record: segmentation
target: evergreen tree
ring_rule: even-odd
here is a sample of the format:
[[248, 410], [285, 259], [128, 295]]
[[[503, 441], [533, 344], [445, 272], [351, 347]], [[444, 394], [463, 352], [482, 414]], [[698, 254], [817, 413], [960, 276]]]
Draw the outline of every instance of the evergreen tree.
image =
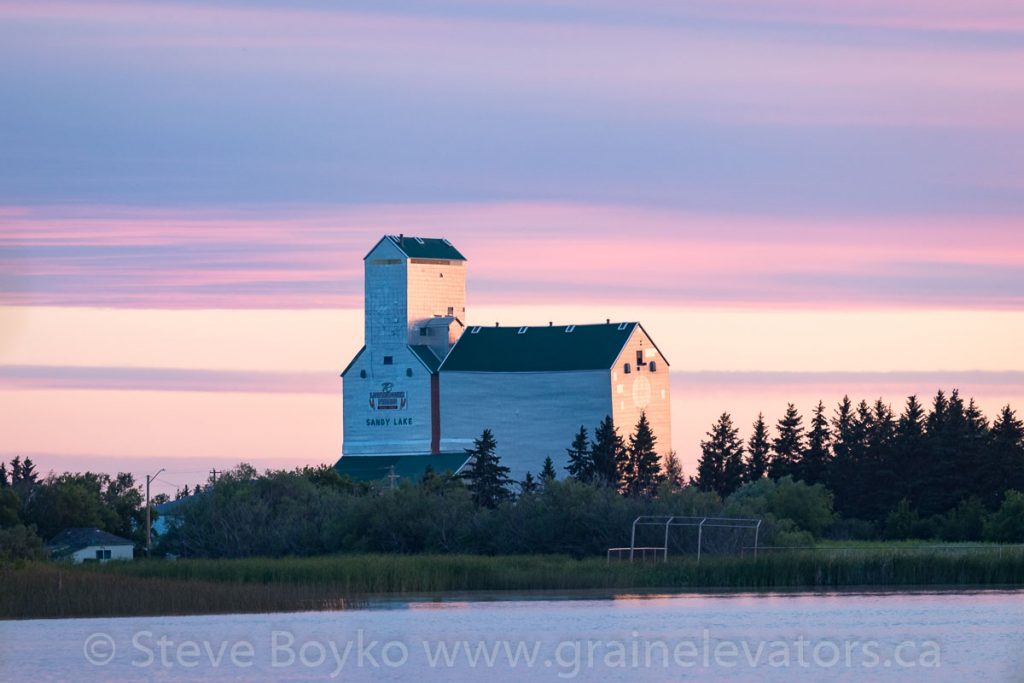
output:
[[523, 496], [535, 494], [540, 490], [540, 483], [533, 477], [532, 473], [527, 472], [523, 480], [519, 482], [520, 492]]
[[627, 495], [638, 497], [650, 497], [663, 479], [659, 455], [655, 451], [656, 439], [644, 412], [642, 412], [633, 433], [630, 437], [627, 450], [628, 458], [628, 464], [624, 471], [624, 477], [623, 482]]
[[769, 467], [769, 476], [775, 480], [785, 476], [799, 477], [804, 452], [802, 419], [793, 403], [790, 403], [783, 418], [777, 422], [777, 435], [772, 442], [773, 455]]
[[756, 481], [766, 476], [769, 464], [771, 446], [767, 427], [764, 418], [763, 413], [759, 413], [758, 417], [753, 426], [753, 431], [747, 446], [747, 457], [745, 461], [744, 481]]
[[864, 449], [863, 424], [858, 416], [859, 411], [854, 407], [849, 397], [845, 395], [836, 409], [832, 422], [832, 444], [833, 456], [828, 469], [828, 483], [835, 496], [835, 509], [845, 517], [858, 517], [865, 493], [859, 481], [861, 474]]
[[585, 483], [593, 482], [596, 473], [587, 430], [582, 424], [567, 451], [568, 455], [568, 464], [565, 468], [572, 477], [578, 481]]
[[594, 464], [595, 482], [608, 487], [618, 489], [621, 483], [619, 473], [621, 464], [625, 455], [625, 445], [615, 426], [611, 416], [606, 416], [595, 431], [595, 438], [591, 446], [591, 454]]
[[16, 484], [21, 480], [22, 466], [20, 456], [15, 456], [11, 461], [11, 482], [12, 486]]
[[8, 488], [10, 485], [8, 478], [8, 473], [4, 462], [0, 461], [0, 489]]
[[673, 450], [666, 455], [664, 468], [665, 474], [665, 478], [670, 490], [674, 491], [682, 489], [685, 484], [685, 480], [683, 470], [681, 464], [675, 451]]
[[986, 496], [987, 502], [993, 505], [1002, 498], [1006, 490], [1024, 491], [1024, 422], [1017, 418], [1015, 411], [1006, 404], [993, 424], [991, 431], [991, 440], [993, 455], [993, 479]]
[[551, 457], [546, 457], [544, 461], [540, 475], [543, 483], [545, 483], [556, 479], [556, 472]]
[[462, 476], [467, 482], [467, 486], [477, 507], [496, 508], [500, 502], [508, 498], [509, 494], [508, 486], [512, 483], [508, 476], [510, 471], [508, 467], [501, 465], [499, 457], [496, 453], [496, 443], [490, 430], [486, 428], [478, 439], [474, 439], [474, 447], [465, 451], [471, 457]]
[[968, 489], [963, 480], [964, 474], [960, 457], [967, 430], [966, 407], [955, 388], [947, 398], [940, 389], [934, 398], [932, 409], [926, 420], [926, 442], [929, 458], [926, 477], [920, 497], [919, 511], [925, 517], [942, 513], [954, 507], [965, 495]]
[[820, 400], [814, 411], [811, 420], [811, 427], [807, 435], [807, 447], [803, 457], [803, 463], [800, 478], [809, 484], [825, 483], [827, 470], [830, 459], [830, 435], [828, 418], [825, 414], [826, 407]]
[[733, 426], [731, 416], [727, 413], [723, 413], [707, 433], [707, 439], [701, 441], [702, 454], [697, 466], [697, 475], [691, 482], [703, 491], [714, 491], [724, 498], [738, 488], [742, 482], [738, 476], [742, 471], [743, 445], [738, 436], [738, 429]]
[[900, 499], [907, 498], [917, 508], [921, 503], [921, 493], [928, 484], [927, 479], [928, 456], [924, 439], [925, 431], [925, 410], [914, 394], [907, 398], [903, 411], [897, 422], [893, 450], [892, 474]]

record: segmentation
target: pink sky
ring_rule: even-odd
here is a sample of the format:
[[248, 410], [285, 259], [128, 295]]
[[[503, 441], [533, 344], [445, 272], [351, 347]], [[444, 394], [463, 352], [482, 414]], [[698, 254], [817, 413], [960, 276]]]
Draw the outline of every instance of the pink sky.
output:
[[491, 324], [641, 320], [673, 363], [675, 447], [692, 473], [701, 434], [724, 409], [745, 429], [760, 409], [774, 420], [791, 399], [806, 413], [819, 398], [833, 404], [843, 393], [900, 404], [906, 395], [959, 386], [991, 415], [1003, 403], [1023, 404], [1021, 347], [1024, 329], [1024, 8], [1008, 0], [784, 0], [770, 6], [751, 0], [631, 3], [624, 0], [452, 0], [447, 3], [286, 1], [41, 2], [0, 3], [0, 145], [0, 455], [31, 454], [45, 469], [169, 469], [163, 485], [193, 483], [205, 471], [245, 459], [266, 467], [332, 462], [341, 450], [339, 373], [361, 342], [361, 257], [382, 233], [449, 237], [469, 258], [469, 320]]

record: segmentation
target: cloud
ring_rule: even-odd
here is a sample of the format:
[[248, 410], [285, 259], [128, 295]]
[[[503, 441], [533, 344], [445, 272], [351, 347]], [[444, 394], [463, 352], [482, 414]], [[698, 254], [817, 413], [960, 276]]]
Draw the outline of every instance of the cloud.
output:
[[85, 207], [78, 209], [9, 209], [0, 226], [0, 298], [6, 304], [170, 308], [277, 308], [362, 307], [362, 257], [382, 234], [440, 235], [455, 241], [468, 257], [474, 302], [509, 303], [546, 300], [555, 291], [564, 303], [610, 302], [669, 305], [867, 306], [1020, 308], [1024, 301], [1024, 235], [1013, 217], [808, 218], [702, 214], [632, 206], [524, 202], [357, 206], [301, 211], [274, 209], [232, 212]]

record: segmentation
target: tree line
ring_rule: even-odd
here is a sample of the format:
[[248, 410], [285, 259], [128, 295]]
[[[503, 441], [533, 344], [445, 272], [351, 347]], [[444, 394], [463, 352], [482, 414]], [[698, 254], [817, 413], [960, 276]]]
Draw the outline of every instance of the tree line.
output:
[[822, 484], [833, 493], [836, 511], [845, 519], [867, 521], [883, 531], [891, 517], [916, 520], [903, 528], [915, 527], [907, 534], [925, 537], [936, 534], [944, 516], [969, 516], [975, 520], [970, 536], [981, 537], [981, 517], [1002, 505], [1009, 491], [1024, 491], [1024, 424], [1008, 404], [991, 423], [972, 399], [965, 401], [955, 389], [949, 395], [939, 390], [926, 411], [916, 396], [908, 397], [899, 415], [880, 398], [872, 404], [862, 400], [855, 405], [847, 395], [830, 414], [822, 401], [815, 406], [807, 424], [791, 402], [771, 433], [761, 413], [753, 424], [748, 440], [743, 441], [729, 413], [722, 413], [701, 442], [701, 454], [693, 484], [703, 490], [715, 492], [724, 497], [748, 483], [766, 478], [788, 477], [811, 484]]
[[[548, 457], [539, 472], [514, 483], [500, 456], [516, 445], [499, 444], [487, 429], [467, 452], [469, 462], [460, 474], [428, 470], [420, 480], [353, 482], [329, 466], [260, 472], [245, 464], [178, 496], [185, 499], [167, 533], [156, 537], [157, 550], [183, 556], [226, 557], [300, 555], [345, 551], [598, 554], [625, 542], [632, 519], [642, 514], [747, 516], [764, 518], [763, 543], [807, 545], [821, 538], [917, 538], [1024, 543], [1024, 426], [1008, 405], [991, 424], [973, 402], [939, 391], [927, 411], [911, 396], [898, 416], [883, 402], [853, 404], [847, 397], [829, 414], [823, 403], [817, 404], [807, 425], [793, 404], [771, 429], [761, 414], [745, 441], [727, 412], [715, 421], [702, 443], [698, 470], [686, 480], [674, 452], [661, 453], [645, 414], [624, 438], [609, 415], [590, 432], [584, 425], [569, 437], [561, 472]], [[145, 537], [145, 507], [142, 493], [131, 474], [62, 473], [39, 477], [31, 460], [15, 458], [9, 467], [0, 462], [0, 560], [41, 555], [42, 540], [68, 527], [95, 526], [141, 543]]]

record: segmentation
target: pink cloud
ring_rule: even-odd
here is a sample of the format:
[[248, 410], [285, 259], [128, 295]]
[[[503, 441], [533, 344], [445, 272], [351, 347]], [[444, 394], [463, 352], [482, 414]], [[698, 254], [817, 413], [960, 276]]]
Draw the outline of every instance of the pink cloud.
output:
[[469, 257], [475, 302], [513, 302], [546, 298], [553, 290], [570, 303], [601, 300], [691, 304], [888, 305], [1019, 307], [1024, 301], [1020, 275], [1024, 265], [1024, 235], [1014, 217], [844, 219], [772, 218], [707, 215], [623, 206], [527, 203], [339, 207], [306, 212], [227, 213], [113, 208], [104, 220], [102, 208], [50, 210], [9, 209], [0, 221], [0, 246], [8, 248], [0, 263], [9, 276], [0, 283], [2, 301], [11, 304], [138, 306], [148, 307], [308, 307], [361, 305], [361, 257], [383, 233], [441, 235], [453, 240]]

